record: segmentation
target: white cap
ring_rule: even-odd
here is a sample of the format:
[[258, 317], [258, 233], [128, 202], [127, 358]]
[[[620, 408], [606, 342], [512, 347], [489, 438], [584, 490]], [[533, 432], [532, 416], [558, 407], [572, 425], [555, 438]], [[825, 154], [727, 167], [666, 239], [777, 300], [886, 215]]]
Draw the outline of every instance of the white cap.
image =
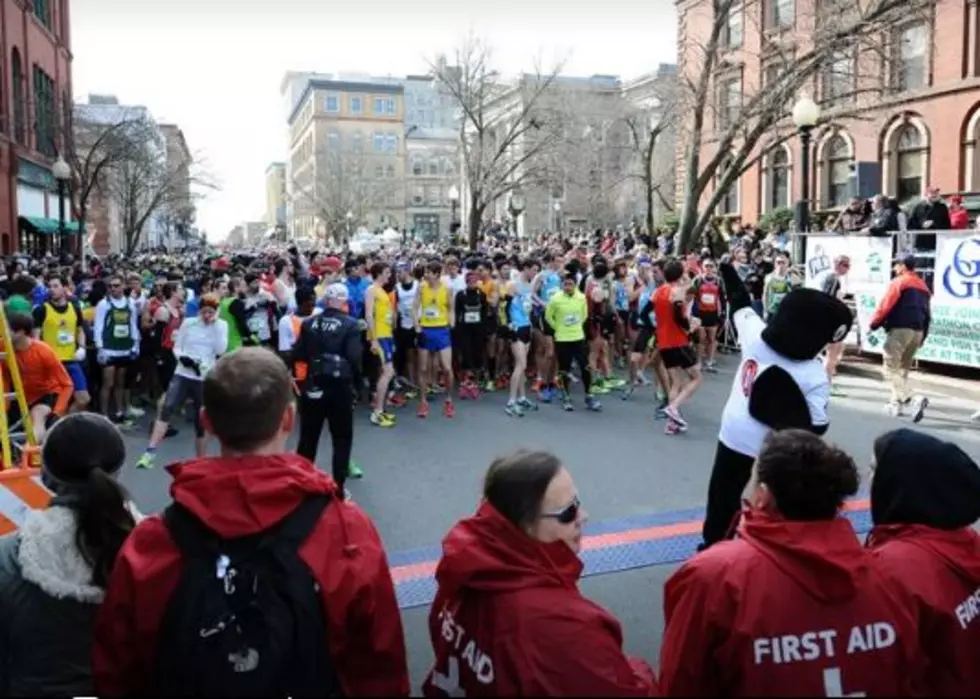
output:
[[341, 283], [335, 283], [328, 286], [323, 297], [327, 300], [340, 301], [347, 301], [349, 298], [348, 290], [345, 284]]

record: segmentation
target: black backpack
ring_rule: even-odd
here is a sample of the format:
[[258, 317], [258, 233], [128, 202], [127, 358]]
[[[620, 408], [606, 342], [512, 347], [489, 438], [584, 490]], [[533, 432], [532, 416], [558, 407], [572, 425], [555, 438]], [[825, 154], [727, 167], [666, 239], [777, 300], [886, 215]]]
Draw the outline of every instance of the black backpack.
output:
[[340, 687], [326, 641], [326, 619], [318, 583], [297, 553], [331, 499], [327, 495], [308, 498], [279, 524], [262, 533], [223, 541], [188, 510], [175, 502], [164, 511], [164, 522], [182, 553], [183, 572], [163, 618], [157, 648], [155, 694], [163, 696], [340, 696]]

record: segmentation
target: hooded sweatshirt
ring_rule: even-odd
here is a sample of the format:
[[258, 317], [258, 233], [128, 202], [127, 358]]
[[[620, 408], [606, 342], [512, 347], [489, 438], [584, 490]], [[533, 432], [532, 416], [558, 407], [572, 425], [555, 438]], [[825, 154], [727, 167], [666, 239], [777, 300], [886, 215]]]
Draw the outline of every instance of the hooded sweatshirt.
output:
[[876, 467], [871, 494], [874, 525], [867, 542], [882, 573], [912, 593], [922, 649], [927, 663], [925, 687], [928, 694], [938, 696], [980, 696], [980, 665], [977, 661], [977, 649], [980, 645], [980, 537], [970, 525], [980, 516], [980, 468], [957, 446], [905, 428], [888, 434], [876, 443]]
[[920, 655], [908, 601], [900, 588], [885, 581], [872, 567], [870, 556], [862, 549], [848, 519], [807, 522], [787, 521], [759, 510], [745, 510], [737, 540], [718, 543], [682, 566], [666, 583], [664, 600], [665, 630], [661, 651], [661, 689], [666, 696], [787, 696], [908, 695], [914, 691], [919, 673]]
[[583, 567], [579, 558], [564, 543], [544, 544], [537, 542], [498, 513], [489, 503], [483, 503], [475, 515], [454, 525], [443, 542], [443, 555], [436, 572], [438, 590], [428, 618], [435, 662], [422, 687], [424, 696], [654, 696], [655, 682], [651, 669], [641, 660], [629, 658], [623, 653], [621, 626], [607, 611], [583, 597], [576, 586]]
[[[355, 504], [340, 499], [335, 481], [308, 461], [294, 454], [205, 458], [170, 466], [172, 498], [196, 516], [203, 524], [223, 538], [237, 538], [267, 530], [285, 518], [309, 496], [327, 494], [336, 496], [326, 507], [319, 522], [297, 553], [320, 585], [326, 618], [309, 623], [325, 623], [328, 647], [345, 696], [408, 696], [409, 688], [404, 637], [388, 563], [374, 524]], [[139, 524], [129, 537], [119, 555], [94, 629], [93, 670], [96, 691], [103, 696], [152, 694], [156, 652], [162, 620], [181, 575], [181, 556], [160, 516], [150, 517]]]

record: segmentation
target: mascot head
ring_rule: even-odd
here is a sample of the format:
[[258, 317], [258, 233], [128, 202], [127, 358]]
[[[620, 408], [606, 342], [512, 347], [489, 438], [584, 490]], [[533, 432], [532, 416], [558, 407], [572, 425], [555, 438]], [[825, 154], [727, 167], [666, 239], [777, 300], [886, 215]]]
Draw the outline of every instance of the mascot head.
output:
[[844, 302], [821, 291], [801, 287], [790, 292], [781, 302], [775, 316], [771, 318], [762, 333], [762, 339], [774, 351], [790, 359], [797, 360], [813, 359], [829, 344], [841, 341], [846, 337], [853, 323], [853, 314]]

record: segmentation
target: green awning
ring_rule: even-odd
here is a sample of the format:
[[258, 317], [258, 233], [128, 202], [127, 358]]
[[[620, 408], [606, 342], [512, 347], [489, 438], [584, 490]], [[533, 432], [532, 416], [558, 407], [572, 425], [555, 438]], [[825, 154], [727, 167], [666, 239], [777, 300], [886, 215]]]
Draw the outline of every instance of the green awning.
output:
[[[21, 216], [18, 220], [25, 226], [39, 233], [50, 234], [55, 234], [59, 232], [61, 227], [58, 219], [39, 217]], [[64, 225], [64, 230], [66, 234], [76, 234], [80, 231], [78, 221], [66, 221]]]

